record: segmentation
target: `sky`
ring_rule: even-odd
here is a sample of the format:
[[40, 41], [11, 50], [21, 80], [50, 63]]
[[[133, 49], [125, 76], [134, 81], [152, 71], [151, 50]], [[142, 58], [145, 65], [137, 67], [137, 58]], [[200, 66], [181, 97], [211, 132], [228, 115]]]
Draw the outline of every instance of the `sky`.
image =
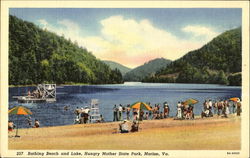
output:
[[150, 60], [161, 57], [172, 60], [176, 60], [192, 50], [198, 49], [220, 34], [228, 30], [241, 26], [242, 21], [241, 8], [9, 8], [10, 15], [14, 15], [24, 20], [34, 23], [41, 28], [55, 33], [61, 35], [85, 48], [98, 58], [102, 60], [109, 60], [117, 62], [131, 68], [139, 66]]

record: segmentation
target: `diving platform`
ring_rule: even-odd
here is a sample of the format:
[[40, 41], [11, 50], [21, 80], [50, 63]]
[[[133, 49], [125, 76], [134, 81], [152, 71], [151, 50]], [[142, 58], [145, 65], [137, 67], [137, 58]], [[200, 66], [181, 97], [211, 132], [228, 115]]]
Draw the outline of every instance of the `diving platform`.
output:
[[32, 92], [28, 91], [27, 94], [29, 95], [25, 96], [15, 96], [12, 98], [16, 98], [17, 99], [19, 103], [36, 103], [51, 102], [55, 102], [56, 100], [56, 84], [40, 84], [36, 87], [38, 88]]

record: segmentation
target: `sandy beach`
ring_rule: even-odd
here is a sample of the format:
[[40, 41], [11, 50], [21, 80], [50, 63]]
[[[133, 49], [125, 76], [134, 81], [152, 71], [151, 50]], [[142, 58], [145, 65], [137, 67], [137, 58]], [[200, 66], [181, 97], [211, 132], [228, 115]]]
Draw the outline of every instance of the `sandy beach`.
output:
[[140, 124], [140, 128], [139, 132], [122, 134], [118, 133], [117, 132], [119, 122], [113, 122], [93, 124], [84, 124], [61, 126], [23, 129], [19, 129], [20, 138], [11, 137], [15, 135], [15, 131], [9, 133], [9, 149], [51, 149], [72, 150], [76, 149], [81, 150], [94, 149], [101, 150], [212, 150], [239, 150], [241, 147], [241, 118], [234, 115], [230, 115], [229, 118], [224, 118], [216, 116], [212, 118], [197, 118], [194, 120], [175, 120], [172, 118], [157, 120], [152, 120], [142, 121]]

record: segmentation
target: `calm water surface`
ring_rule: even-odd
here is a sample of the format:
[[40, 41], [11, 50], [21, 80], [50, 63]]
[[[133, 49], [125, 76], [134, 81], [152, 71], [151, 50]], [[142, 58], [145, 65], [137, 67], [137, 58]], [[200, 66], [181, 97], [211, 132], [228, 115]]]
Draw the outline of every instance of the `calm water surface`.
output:
[[[35, 87], [21, 87], [9, 88], [9, 109], [17, 105], [23, 105], [30, 109], [34, 113], [31, 115], [33, 123], [36, 118], [40, 121], [41, 126], [53, 126], [73, 124], [75, 116], [73, 112], [78, 107], [82, 107], [89, 106], [91, 99], [99, 99], [100, 112], [104, 117], [105, 121], [113, 121], [113, 113], [112, 109], [115, 104], [119, 105], [120, 104], [124, 105], [131, 104], [137, 101], [150, 102], [152, 106], [159, 103], [162, 109], [163, 102], [167, 101], [170, 106], [170, 116], [175, 116], [176, 112], [176, 106], [178, 101], [185, 101], [186, 99], [193, 98], [200, 101], [195, 105], [194, 114], [199, 115], [202, 110], [202, 104], [206, 98], [214, 100], [227, 99], [231, 97], [241, 97], [241, 87], [224, 86], [220, 85], [204, 84], [184, 84], [150, 83], [128, 82], [124, 84], [106, 85], [70, 86], [63, 86], [57, 87], [57, 102], [53, 103], [37, 103], [23, 104], [17, 103], [17, 100], [12, 98], [12, 96], [26, 95], [28, 91], [37, 88]], [[24, 128], [28, 126], [25, 120], [27, 116], [22, 116], [10, 115], [8, 118], [16, 123], [17, 119], [19, 120], [19, 128]], [[63, 110], [65, 105], [70, 107], [68, 111]]]

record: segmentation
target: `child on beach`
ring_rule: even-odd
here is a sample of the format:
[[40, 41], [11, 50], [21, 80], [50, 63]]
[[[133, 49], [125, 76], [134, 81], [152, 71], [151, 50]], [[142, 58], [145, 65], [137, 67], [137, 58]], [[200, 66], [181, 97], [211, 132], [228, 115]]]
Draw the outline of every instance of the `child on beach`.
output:
[[238, 99], [236, 106], [237, 104], [237, 116], [240, 116], [241, 110], [241, 103]]
[[8, 130], [9, 132], [13, 131], [13, 130], [15, 127], [14, 123], [12, 121], [8, 121]]
[[32, 121], [30, 115], [26, 120], [28, 127], [32, 127]]
[[131, 132], [138, 132], [139, 127], [139, 123], [138, 123], [134, 120], [132, 125], [131, 128]]

